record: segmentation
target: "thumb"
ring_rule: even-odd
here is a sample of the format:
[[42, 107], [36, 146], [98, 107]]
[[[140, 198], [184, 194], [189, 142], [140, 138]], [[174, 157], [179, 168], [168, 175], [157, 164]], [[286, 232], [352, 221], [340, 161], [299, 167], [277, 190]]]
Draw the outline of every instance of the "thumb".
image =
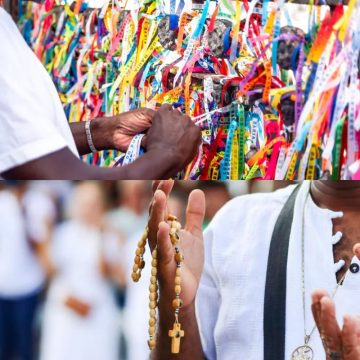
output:
[[186, 211], [186, 224], [185, 229], [187, 230], [192, 234], [197, 237], [202, 237], [202, 227], [204, 219], [205, 213], [205, 196], [202, 190], [196, 189], [191, 192], [189, 196], [188, 203]]

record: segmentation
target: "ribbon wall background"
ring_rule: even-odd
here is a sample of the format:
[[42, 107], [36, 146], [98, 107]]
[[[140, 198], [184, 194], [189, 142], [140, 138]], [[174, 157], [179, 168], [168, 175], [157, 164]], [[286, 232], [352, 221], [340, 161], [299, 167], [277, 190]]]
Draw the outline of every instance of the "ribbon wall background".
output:
[[[350, 0], [347, 6], [316, 6], [313, 2], [302, 7], [302, 16], [283, 0], [273, 2], [267, 1], [195, 0], [191, 2], [162, 0], [70, 2], [58, 3], [54, 0], [47, 0], [42, 4], [27, 3], [20, 14], [19, 26], [25, 38], [53, 78], [69, 122], [81, 121], [101, 116], [112, 115], [140, 107], [158, 108], [162, 103], [170, 103], [191, 117], [202, 130], [203, 142], [195, 159], [179, 177], [189, 179], [275, 179], [280, 180], [313, 179], [323, 177], [335, 179], [360, 179], [360, 88], [359, 65], [360, 33], [360, 1]], [[107, 151], [85, 157], [87, 162], [105, 166], [121, 166], [126, 155], [113, 151]], [[141, 148], [135, 157], [141, 155]]]

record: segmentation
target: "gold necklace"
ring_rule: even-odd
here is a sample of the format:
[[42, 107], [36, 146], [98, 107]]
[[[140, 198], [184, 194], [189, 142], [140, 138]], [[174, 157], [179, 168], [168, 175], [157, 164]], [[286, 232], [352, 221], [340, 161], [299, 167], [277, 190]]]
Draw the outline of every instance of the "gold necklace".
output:
[[[179, 321], [179, 317], [180, 309], [183, 304], [181, 297], [181, 264], [183, 260], [183, 256], [180, 250], [180, 241], [179, 232], [181, 228], [181, 225], [175, 216], [169, 214], [167, 221], [170, 226], [169, 236], [174, 248], [174, 257], [176, 264], [176, 269], [174, 283], [174, 289], [175, 297], [172, 302], [172, 306], [174, 310], [175, 322], [174, 320], [173, 328], [169, 330], [169, 337], [172, 339], [171, 344], [171, 352], [175, 354], [179, 353], [180, 349], [180, 344], [181, 338], [185, 336], [185, 332], [181, 329], [181, 325]], [[157, 269], [158, 265], [157, 252], [157, 248], [156, 246], [152, 252], [152, 264], [149, 292], [149, 326], [148, 330], [149, 336], [148, 344], [150, 351], [156, 348], [156, 329], [157, 317], [158, 295], [158, 284]], [[145, 266], [145, 262], [143, 258], [145, 251], [149, 230], [147, 226], [137, 246], [132, 273], [132, 278], [134, 282], [138, 282], [141, 277], [141, 271]]]
[[[309, 343], [314, 332], [316, 328], [316, 323], [309, 334], [307, 334], [306, 327], [306, 304], [305, 273], [305, 212], [306, 204], [310, 195], [310, 189], [305, 200], [302, 216], [302, 260], [302, 299], [303, 307], [304, 329], [304, 344], [298, 347], [293, 351], [291, 356], [291, 360], [314, 360], [314, 352], [312, 348]], [[346, 277], [346, 273], [340, 280], [337, 284], [332, 294], [331, 299], [334, 299], [337, 292], [339, 288], [343, 283]]]

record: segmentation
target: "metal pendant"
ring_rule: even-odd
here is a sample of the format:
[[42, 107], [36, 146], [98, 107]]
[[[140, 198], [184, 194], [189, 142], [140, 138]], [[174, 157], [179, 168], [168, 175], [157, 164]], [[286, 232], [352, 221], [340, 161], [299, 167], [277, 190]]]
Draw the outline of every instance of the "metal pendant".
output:
[[303, 345], [295, 349], [292, 354], [291, 359], [292, 360], [313, 360], [313, 351], [311, 347], [307, 345]]

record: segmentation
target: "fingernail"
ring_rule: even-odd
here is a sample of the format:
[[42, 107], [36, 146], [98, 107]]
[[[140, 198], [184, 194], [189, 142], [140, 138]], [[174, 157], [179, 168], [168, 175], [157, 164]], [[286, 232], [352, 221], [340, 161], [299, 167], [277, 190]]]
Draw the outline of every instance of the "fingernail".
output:
[[351, 315], [347, 314], [345, 314], [343, 318], [344, 325], [348, 325], [352, 322], [352, 318], [353, 319]]
[[356, 243], [353, 249], [354, 254], [358, 257], [359, 261], [360, 259], [360, 243], [357, 244]]

